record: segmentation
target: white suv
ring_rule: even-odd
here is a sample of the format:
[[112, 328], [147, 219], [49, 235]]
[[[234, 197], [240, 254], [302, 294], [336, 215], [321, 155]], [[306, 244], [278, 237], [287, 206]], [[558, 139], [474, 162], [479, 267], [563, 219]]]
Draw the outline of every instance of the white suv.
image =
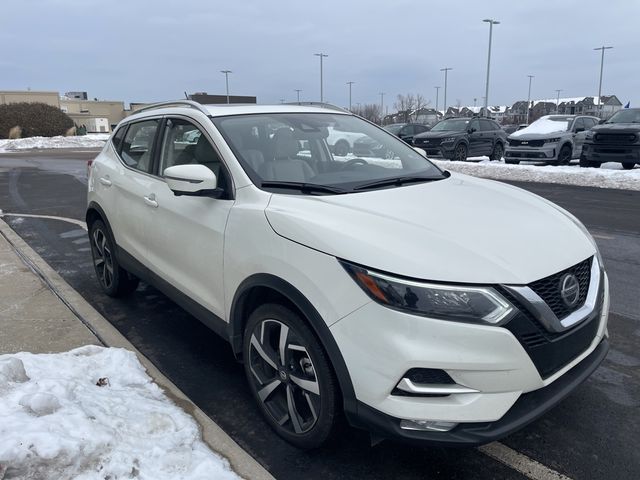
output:
[[[342, 413], [352, 425], [370, 430], [376, 437], [394, 437], [440, 445], [477, 445], [500, 438], [532, 421], [569, 394], [596, 369], [607, 353], [608, 282], [595, 242], [578, 220], [550, 202], [512, 186], [443, 171], [394, 135], [346, 111], [315, 106], [204, 105], [182, 101], [149, 107], [123, 120], [89, 170], [87, 221], [97, 275], [106, 294], [117, 296], [134, 292], [140, 278], [156, 287], [229, 341], [238, 359], [243, 361], [249, 385], [267, 422], [284, 438], [303, 449], [319, 446], [329, 437]], [[327, 143], [330, 128], [359, 133], [384, 146], [392, 158], [333, 157]]]

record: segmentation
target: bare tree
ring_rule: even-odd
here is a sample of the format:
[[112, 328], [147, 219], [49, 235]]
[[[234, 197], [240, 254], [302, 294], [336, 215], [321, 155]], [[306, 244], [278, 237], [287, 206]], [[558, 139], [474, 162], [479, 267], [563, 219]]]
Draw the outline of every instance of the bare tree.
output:
[[365, 104], [363, 105], [359, 105], [353, 108], [353, 112], [358, 115], [366, 119], [375, 123], [381, 124], [382, 118], [379, 104]]

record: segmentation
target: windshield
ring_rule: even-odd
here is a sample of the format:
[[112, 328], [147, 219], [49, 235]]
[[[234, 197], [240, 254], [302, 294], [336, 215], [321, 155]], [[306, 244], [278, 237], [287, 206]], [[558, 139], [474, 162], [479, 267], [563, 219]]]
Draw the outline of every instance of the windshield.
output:
[[451, 119], [449, 120], [444, 120], [436, 124], [430, 131], [464, 131], [468, 128], [469, 120], [457, 119]]
[[543, 116], [530, 125], [515, 132], [510, 136], [513, 138], [517, 138], [521, 136], [532, 134], [537, 134], [541, 135], [567, 131], [574, 117], [566, 116]]
[[[355, 116], [329, 113], [272, 113], [217, 117], [211, 118], [256, 186], [266, 190], [282, 192], [284, 188], [298, 194], [324, 194], [347, 193], [363, 190], [363, 186], [387, 179], [397, 179], [396, 183], [380, 185], [380, 188], [392, 188], [421, 179], [425, 181], [442, 179], [448, 177], [441, 170], [398, 138], [379, 128]], [[344, 142], [339, 149], [337, 137], [328, 142], [329, 130], [357, 133], [344, 137]]]
[[640, 110], [634, 110], [624, 109], [617, 112], [609, 119], [604, 123], [640, 123]]
[[401, 124], [394, 124], [392, 125], [388, 125], [384, 127], [383, 128], [393, 134], [397, 134], [402, 128], [405, 125]]

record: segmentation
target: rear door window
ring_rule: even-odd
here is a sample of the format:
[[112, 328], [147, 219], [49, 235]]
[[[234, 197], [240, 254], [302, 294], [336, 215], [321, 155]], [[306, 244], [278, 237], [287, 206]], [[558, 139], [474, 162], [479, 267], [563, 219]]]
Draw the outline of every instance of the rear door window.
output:
[[153, 148], [159, 123], [159, 119], [152, 119], [130, 124], [122, 143], [121, 158], [128, 167], [147, 173], [151, 173], [152, 163]]

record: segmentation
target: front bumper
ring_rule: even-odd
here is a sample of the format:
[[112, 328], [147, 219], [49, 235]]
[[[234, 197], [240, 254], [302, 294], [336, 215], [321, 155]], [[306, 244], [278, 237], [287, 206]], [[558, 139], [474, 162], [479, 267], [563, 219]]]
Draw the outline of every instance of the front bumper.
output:
[[[352, 424], [385, 436], [445, 445], [473, 445], [492, 441], [531, 422], [561, 400], [593, 371], [605, 356], [608, 345], [605, 339], [609, 304], [608, 281], [603, 274], [600, 306], [589, 321], [585, 321], [582, 330], [593, 328], [591, 336], [583, 339], [582, 347], [574, 350], [561, 367], [542, 374], [517, 336], [506, 328], [432, 319], [408, 314], [370, 302], [331, 326], [331, 330], [347, 365], [358, 403], [357, 411], [348, 415]], [[458, 384], [472, 391], [441, 396], [405, 396], [392, 393], [402, 376], [412, 368], [442, 369]], [[399, 428], [401, 419], [452, 422], [460, 424], [449, 432], [412, 431]], [[558, 344], [560, 350], [566, 347]]]
[[589, 161], [604, 163], [605, 162], [636, 163], [640, 163], [640, 144], [629, 144], [625, 145], [617, 144], [591, 143], [584, 142], [582, 153], [583, 158]]
[[539, 147], [517, 147], [507, 146], [504, 155], [505, 160], [541, 162], [557, 161], [559, 149], [557, 143], [555, 143]]

